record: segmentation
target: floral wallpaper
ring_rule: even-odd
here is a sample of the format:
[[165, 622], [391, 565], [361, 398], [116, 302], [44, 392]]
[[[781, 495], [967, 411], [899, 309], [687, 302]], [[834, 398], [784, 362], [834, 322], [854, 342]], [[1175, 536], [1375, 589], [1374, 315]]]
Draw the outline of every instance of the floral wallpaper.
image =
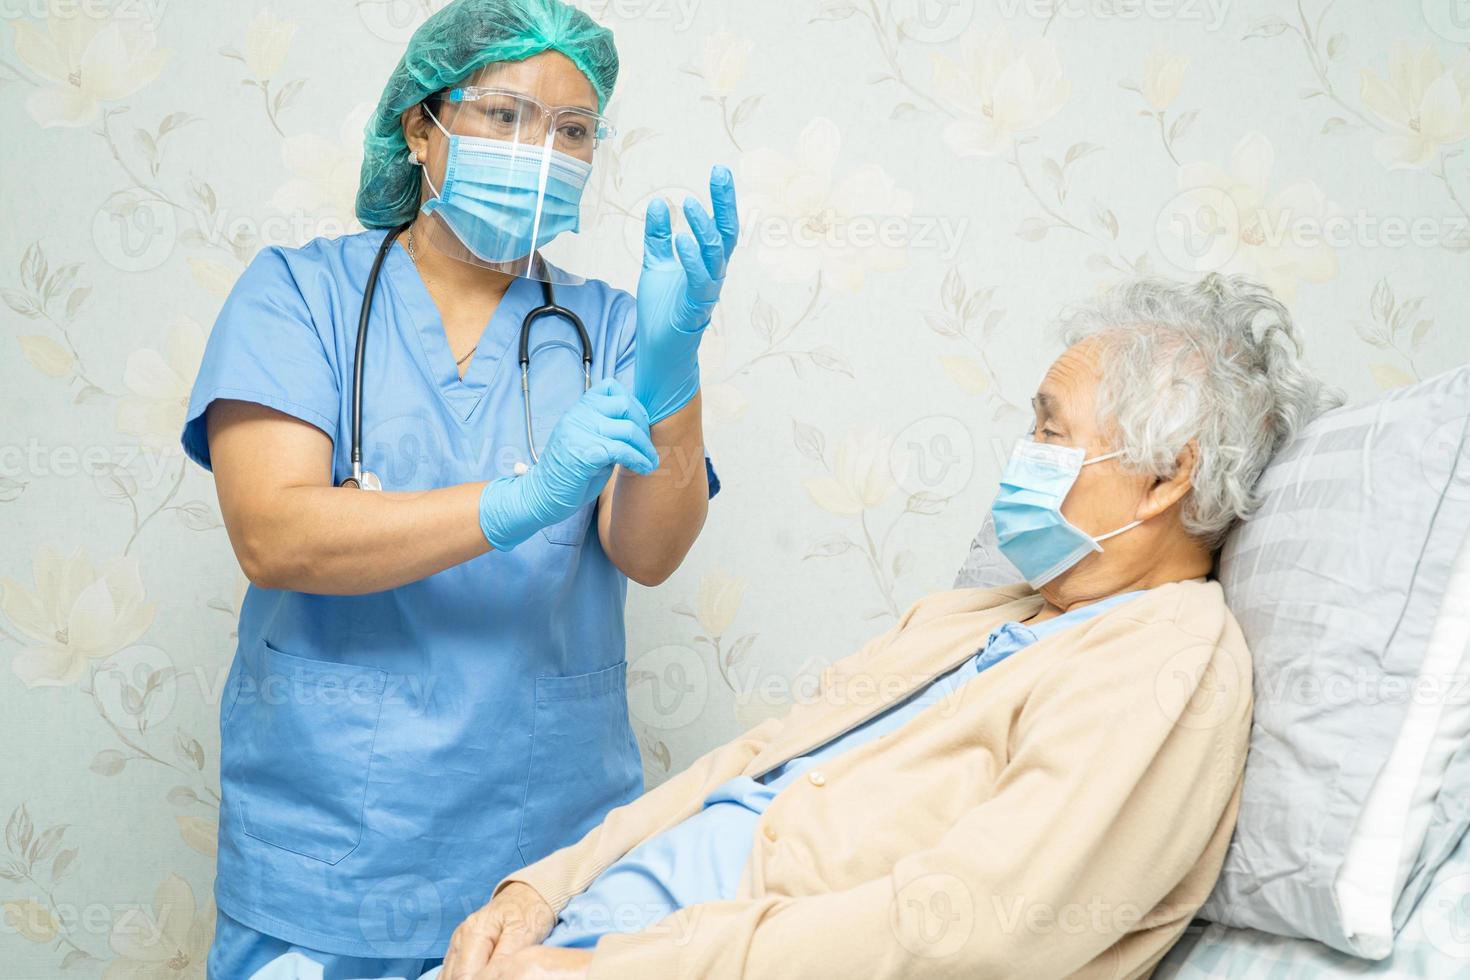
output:
[[[624, 58], [617, 138], [606, 147], [596, 275], [631, 286], [646, 201], [699, 187], [712, 162], [734, 167], [742, 197], [746, 237], [703, 359], [709, 442], [725, 486], [697, 549], [673, 581], [630, 595], [629, 698], [651, 785], [789, 701], [818, 671], [890, 623], [918, 595], [948, 586], [983, 515], [1034, 385], [1059, 348], [1047, 326], [1063, 304], [1126, 276], [1221, 269], [1258, 275], [1292, 303], [1318, 371], [1356, 397], [1423, 378], [1470, 358], [1470, 331], [1455, 319], [1470, 282], [1470, 18], [1455, 0], [751, 0], [593, 0], [585, 6], [616, 30]], [[210, 897], [218, 798], [216, 717], [244, 584], [221, 524], [210, 478], [179, 454], [179, 424], [208, 329], [230, 287], [259, 247], [351, 232], [361, 127], [406, 39], [439, 0], [201, 3], [162, 0], [6, 0], [0, 3], [5, 235], [0, 247], [0, 708], [5, 744], [0, 769], [0, 976], [201, 977], [214, 914]]]

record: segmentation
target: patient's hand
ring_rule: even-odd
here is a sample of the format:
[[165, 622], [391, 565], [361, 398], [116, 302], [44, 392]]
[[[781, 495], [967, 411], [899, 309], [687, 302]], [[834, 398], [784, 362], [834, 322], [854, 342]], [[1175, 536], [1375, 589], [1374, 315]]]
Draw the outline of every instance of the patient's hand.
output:
[[534, 946], [524, 948], [504, 960], [498, 955], [486, 972], [475, 980], [585, 980], [588, 966], [593, 956], [590, 950]]
[[550, 934], [556, 918], [550, 906], [535, 889], [521, 882], [511, 882], [489, 903], [468, 917], [453, 933], [441, 974], [442, 980], [473, 980], [490, 974], [481, 972], [493, 961], [498, 971], [502, 964], [509, 968], [511, 958], [516, 952], [537, 945]]

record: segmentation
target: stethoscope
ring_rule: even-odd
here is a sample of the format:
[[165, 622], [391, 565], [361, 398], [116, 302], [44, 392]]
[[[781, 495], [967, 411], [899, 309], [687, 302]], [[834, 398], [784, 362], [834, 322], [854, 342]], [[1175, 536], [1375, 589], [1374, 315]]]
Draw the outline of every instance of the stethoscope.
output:
[[[362, 449], [363, 384], [366, 340], [372, 306], [384, 262], [395, 241], [411, 224], [405, 223], [387, 233], [371, 269], [361, 308], [357, 335], [352, 396], [352, 431], [351, 456], [352, 476], [342, 481], [341, 487], [377, 491], [382, 491], [381, 481], [375, 474], [362, 470]], [[527, 441], [533, 464], [539, 461], [534, 435], [530, 382], [530, 340], [532, 327], [540, 318], [562, 316], [576, 328], [581, 346], [585, 392], [591, 388], [592, 348], [590, 337], [581, 318], [573, 311], [557, 304], [553, 285], [546, 276], [541, 281], [544, 303], [527, 314], [523, 319], [519, 341], [519, 361]], [[524, 467], [518, 467], [518, 473], [524, 473]]]

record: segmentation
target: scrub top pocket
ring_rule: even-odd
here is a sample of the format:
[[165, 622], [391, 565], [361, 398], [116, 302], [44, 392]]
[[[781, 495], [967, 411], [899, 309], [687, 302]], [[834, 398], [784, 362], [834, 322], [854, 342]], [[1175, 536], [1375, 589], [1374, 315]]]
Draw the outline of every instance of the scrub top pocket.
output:
[[589, 530], [591, 516], [596, 506], [594, 502], [585, 505], [577, 510], [571, 518], [546, 527], [541, 530], [542, 535], [551, 543], [565, 546], [581, 545]]
[[643, 790], [641, 758], [628, 718], [625, 662], [587, 674], [537, 677], [529, 771], [517, 842], [523, 864], [529, 864], [559, 848], [576, 842], [613, 808], [635, 799]]
[[234, 801], [244, 832], [257, 840], [330, 864], [337, 864], [357, 847], [362, 835], [365, 798], [388, 674], [381, 669], [299, 658], [264, 643], [223, 725], [221, 765], [227, 779], [239, 789]]

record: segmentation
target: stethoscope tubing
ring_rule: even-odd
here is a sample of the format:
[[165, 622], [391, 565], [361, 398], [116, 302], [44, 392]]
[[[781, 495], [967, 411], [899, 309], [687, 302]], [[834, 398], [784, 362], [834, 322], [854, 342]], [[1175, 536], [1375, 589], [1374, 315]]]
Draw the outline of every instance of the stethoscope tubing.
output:
[[528, 446], [533, 464], [540, 462], [533, 431], [529, 373], [531, 328], [537, 320], [545, 317], [560, 316], [570, 321], [577, 331], [581, 347], [584, 376], [584, 392], [591, 388], [592, 357], [590, 337], [581, 318], [574, 311], [557, 305], [552, 284], [547, 278], [542, 280], [544, 304], [528, 313], [523, 320], [519, 343], [519, 361]]
[[411, 223], [404, 223], [388, 232], [376, 256], [368, 278], [360, 311], [355, 353], [352, 398], [351, 478], [342, 485], [361, 489], [363, 480], [362, 463], [362, 419], [364, 371], [367, 335], [373, 303], [381, 275], [382, 267], [391, 248], [399, 236], [409, 228]]

